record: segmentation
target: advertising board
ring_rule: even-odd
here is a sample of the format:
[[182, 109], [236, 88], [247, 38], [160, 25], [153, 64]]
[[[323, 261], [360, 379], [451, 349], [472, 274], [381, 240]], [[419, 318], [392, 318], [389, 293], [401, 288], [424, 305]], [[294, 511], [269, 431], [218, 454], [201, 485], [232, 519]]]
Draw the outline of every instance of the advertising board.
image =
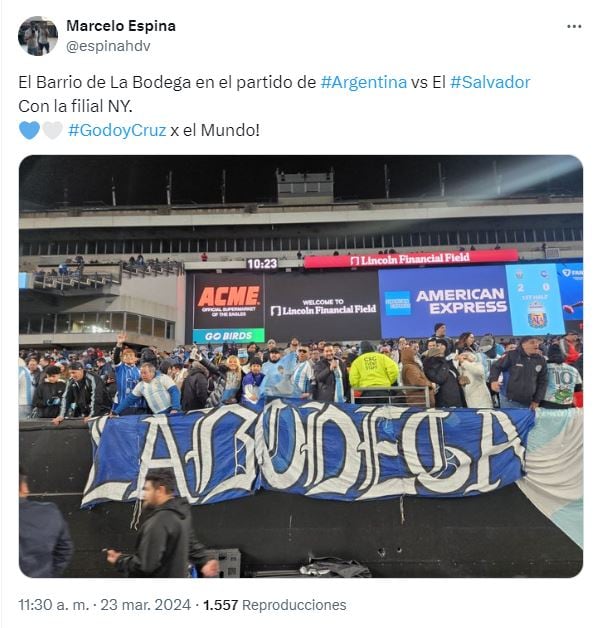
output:
[[304, 341], [377, 339], [398, 337], [423, 338], [432, 335], [435, 323], [444, 322], [451, 337], [469, 330], [477, 335], [492, 333], [499, 336], [563, 335], [567, 323], [581, 326], [583, 318], [583, 264], [577, 261], [568, 263], [543, 263], [453, 266], [346, 271], [337, 270], [267, 274], [263, 273], [189, 273], [188, 300], [188, 342], [209, 343], [262, 343], [270, 337], [282, 344], [295, 335]]

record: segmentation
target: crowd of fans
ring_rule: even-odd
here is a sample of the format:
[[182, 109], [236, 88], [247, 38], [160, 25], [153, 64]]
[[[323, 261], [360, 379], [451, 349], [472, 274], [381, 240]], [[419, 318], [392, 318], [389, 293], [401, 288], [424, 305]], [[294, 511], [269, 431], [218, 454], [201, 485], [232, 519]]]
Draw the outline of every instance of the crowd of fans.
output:
[[91, 347], [81, 353], [58, 348], [46, 353], [21, 349], [19, 360], [20, 419], [48, 419], [57, 425], [67, 418], [86, 418], [90, 416], [181, 412], [235, 403], [255, 406], [268, 397], [287, 397], [340, 403], [353, 400], [370, 403], [381, 397], [392, 403], [443, 408], [549, 407], [566, 408], [581, 404], [583, 357], [581, 339], [577, 333], [569, 332], [563, 337], [499, 339], [488, 333], [478, 339], [472, 332], [464, 332], [455, 340], [446, 335], [446, 324], [437, 323], [432, 336], [426, 339], [409, 340], [403, 337], [374, 344], [368, 341], [355, 344], [330, 343], [326, 341], [305, 342], [293, 337], [282, 349], [273, 338], [264, 345], [180, 346], [167, 354], [149, 346], [139, 350], [126, 344], [126, 333], [118, 334], [115, 348], [106, 351]]
[[146, 260], [142, 254], [140, 254], [136, 257], [132, 256], [127, 260], [122, 262], [123, 269], [132, 272], [156, 272], [160, 273], [165, 271], [170, 272], [175, 272], [180, 268], [181, 263], [174, 260], [169, 257], [163, 260], [159, 260], [159, 258], [150, 258]]
[[[358, 403], [380, 403], [380, 389], [384, 402], [441, 408], [569, 408], [580, 404], [583, 350], [579, 336], [571, 331], [561, 338], [496, 339], [489, 333], [477, 339], [473, 333], [465, 331], [455, 340], [447, 336], [445, 323], [436, 323], [432, 337], [410, 341], [404, 337], [375, 344], [367, 341], [346, 345], [324, 341], [302, 342], [294, 336], [282, 349], [273, 338], [265, 344], [178, 347], [168, 354], [149, 346], [139, 350], [127, 345], [125, 332], [117, 334], [115, 347], [106, 351], [92, 347], [80, 352], [56, 348], [48, 352], [21, 349], [19, 359], [19, 389], [20, 419], [46, 420], [57, 426], [69, 418], [176, 413], [238, 402], [254, 408], [268, 397], [286, 397], [340, 403], [354, 399]], [[107, 560], [129, 575], [184, 577], [190, 563], [201, 557], [200, 569], [203, 575], [218, 575], [219, 565], [201, 545], [188, 541], [193, 537], [187, 503], [180, 499], [174, 501], [171, 488], [158, 500], [161, 490], [150, 473], [145, 480], [144, 493], [148, 507], [139, 535], [150, 539], [150, 527], [157, 525], [155, 513], [176, 509], [177, 526], [184, 517], [183, 541], [176, 553], [176, 571], [171, 553], [138, 540], [145, 553], [127, 554], [108, 548]], [[54, 504], [29, 501], [25, 470], [19, 469], [20, 527], [19, 541], [21, 570], [31, 577], [59, 577], [73, 555], [73, 546], [65, 519]], [[155, 552], [168, 557], [156, 572]], [[421, 389], [427, 392], [422, 403]]]

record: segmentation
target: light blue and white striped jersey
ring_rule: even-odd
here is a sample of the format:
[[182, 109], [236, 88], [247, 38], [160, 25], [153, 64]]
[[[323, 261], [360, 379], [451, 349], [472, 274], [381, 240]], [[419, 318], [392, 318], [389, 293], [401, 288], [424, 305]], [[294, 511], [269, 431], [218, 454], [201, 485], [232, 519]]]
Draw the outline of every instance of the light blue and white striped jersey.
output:
[[156, 414], [169, 410], [170, 408], [179, 406], [175, 399], [172, 399], [169, 391], [172, 387], [176, 387], [175, 383], [169, 376], [162, 374], [155, 377], [148, 383], [141, 381], [133, 389], [132, 394], [137, 397], [144, 397], [152, 412]]
[[573, 394], [575, 390], [575, 386], [582, 383], [582, 379], [576, 368], [567, 364], [547, 363], [547, 389], [543, 400], [562, 405], [569, 405], [573, 403]]
[[293, 397], [299, 397], [304, 394], [311, 392], [314, 375], [313, 368], [309, 360], [298, 363], [293, 372], [291, 377], [291, 381], [293, 385]]

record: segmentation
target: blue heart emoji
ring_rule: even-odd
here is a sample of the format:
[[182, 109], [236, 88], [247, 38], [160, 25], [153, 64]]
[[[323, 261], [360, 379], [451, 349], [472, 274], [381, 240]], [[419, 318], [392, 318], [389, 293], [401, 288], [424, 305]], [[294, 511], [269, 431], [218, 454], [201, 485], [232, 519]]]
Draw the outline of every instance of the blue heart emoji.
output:
[[40, 126], [38, 122], [34, 121], [35, 122], [20, 122], [19, 128], [22, 134], [25, 138], [29, 140], [34, 138], [38, 133], [40, 129]]

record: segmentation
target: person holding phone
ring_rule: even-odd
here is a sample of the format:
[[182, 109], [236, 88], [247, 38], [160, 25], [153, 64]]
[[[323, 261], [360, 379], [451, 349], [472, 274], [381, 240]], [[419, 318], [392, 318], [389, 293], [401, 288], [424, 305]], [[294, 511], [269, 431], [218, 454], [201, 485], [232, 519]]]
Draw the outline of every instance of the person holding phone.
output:
[[349, 389], [349, 381], [346, 367], [342, 361], [338, 360], [335, 356], [335, 351], [333, 345], [329, 343], [323, 347], [323, 355], [314, 368], [314, 383], [312, 389], [312, 395], [315, 400], [338, 403], [342, 403], [348, 399]]

